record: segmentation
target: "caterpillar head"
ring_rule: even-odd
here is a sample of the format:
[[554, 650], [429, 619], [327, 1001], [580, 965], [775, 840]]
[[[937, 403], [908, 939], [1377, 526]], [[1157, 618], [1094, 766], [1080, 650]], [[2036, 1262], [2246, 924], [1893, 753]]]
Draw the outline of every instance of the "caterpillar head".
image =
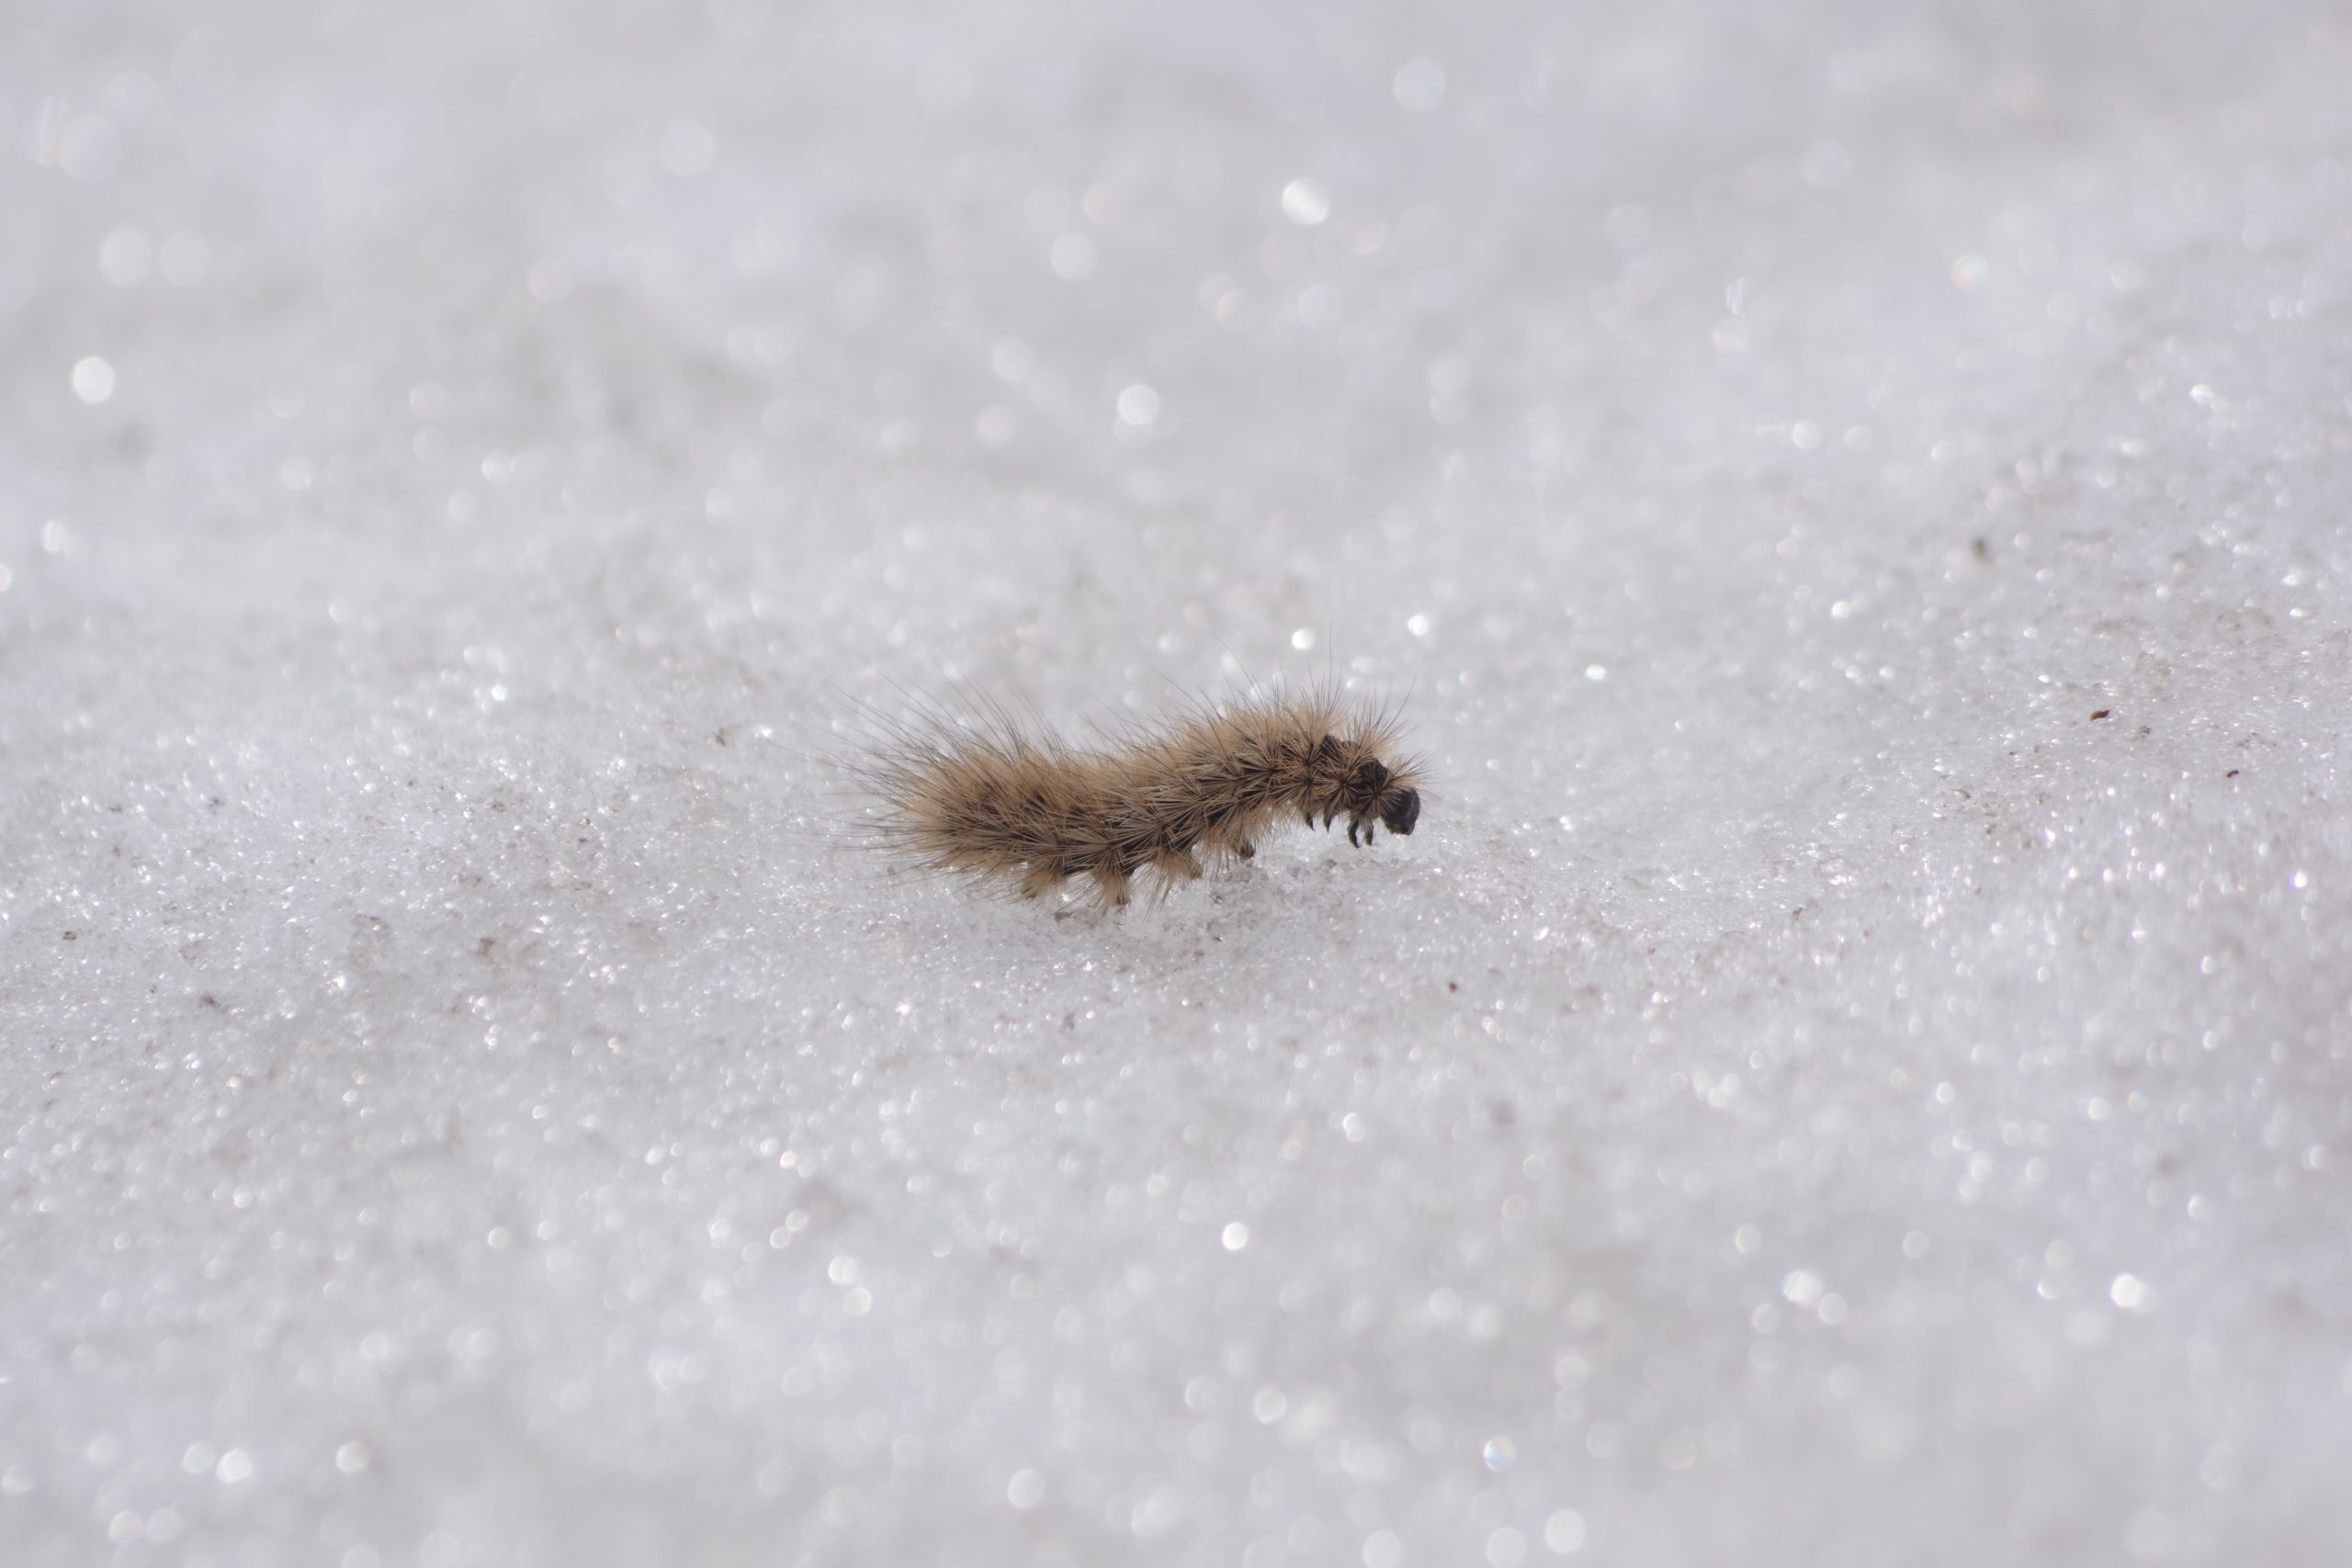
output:
[[1420, 809], [1419, 795], [1407, 775], [1396, 773], [1377, 759], [1364, 759], [1351, 774], [1343, 790], [1350, 816], [1349, 838], [1353, 846], [1361, 830], [1364, 844], [1372, 841], [1374, 819], [1397, 836], [1408, 836], [1413, 832]]

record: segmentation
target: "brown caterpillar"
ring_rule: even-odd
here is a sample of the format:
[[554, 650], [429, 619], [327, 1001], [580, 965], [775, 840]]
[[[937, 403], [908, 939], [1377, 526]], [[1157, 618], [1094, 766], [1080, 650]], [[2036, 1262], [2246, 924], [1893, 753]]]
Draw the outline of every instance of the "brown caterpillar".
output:
[[1376, 823], [1397, 836], [1412, 834], [1421, 807], [1419, 764], [1394, 755], [1397, 728], [1390, 714], [1351, 712], [1334, 694], [1317, 693], [1301, 699], [1257, 697], [1225, 709], [1193, 711], [1163, 735], [1138, 734], [1121, 750], [1086, 750], [1027, 730], [996, 708], [981, 729], [959, 728], [934, 719], [870, 761], [864, 783], [886, 803], [884, 839], [922, 868], [997, 882], [1027, 897], [1042, 897], [1072, 877], [1090, 876], [1105, 910], [1128, 905], [1136, 877], [1156, 878], [1159, 896], [1204, 875], [1203, 855], [1218, 862], [1247, 860], [1266, 830], [1293, 811], [1307, 826], [1345, 818], [1351, 845], [1371, 843]]

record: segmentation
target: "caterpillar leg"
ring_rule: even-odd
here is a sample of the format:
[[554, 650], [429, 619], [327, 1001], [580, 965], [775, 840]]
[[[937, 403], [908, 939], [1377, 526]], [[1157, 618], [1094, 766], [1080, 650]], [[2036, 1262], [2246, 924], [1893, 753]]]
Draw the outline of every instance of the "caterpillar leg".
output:
[[1019, 889], [1021, 896], [1027, 898], [1040, 897], [1053, 891], [1062, 879], [1062, 874], [1046, 863], [1033, 863], [1023, 878]]
[[1205, 857], [1208, 863], [1222, 865], [1245, 862], [1253, 858], [1256, 852], [1253, 843], [1246, 837], [1236, 834], [1230, 837], [1212, 833], [1204, 836], [1193, 847], [1193, 854]]
[[1162, 854], [1155, 859], [1153, 866], [1167, 886], [1172, 886], [1177, 884], [1200, 879], [1204, 873], [1196, 856], [1189, 850], [1174, 850]]
[[1125, 908], [1132, 901], [1130, 878], [1124, 873], [1112, 869], [1098, 869], [1091, 874], [1095, 878], [1102, 905], [1106, 910]]

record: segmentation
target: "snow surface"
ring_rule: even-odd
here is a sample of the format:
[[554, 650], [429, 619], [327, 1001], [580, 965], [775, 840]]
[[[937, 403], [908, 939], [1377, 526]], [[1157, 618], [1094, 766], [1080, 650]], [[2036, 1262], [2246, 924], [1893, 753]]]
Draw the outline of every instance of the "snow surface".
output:
[[[0, 1562], [381, 1568], [579, 1564], [2320, 1564], [2344, 1562], [2352, 1445], [2352, 22], [2340, 6], [2155, 0], [1486, 6], [10, 0], [0, 44]], [[1069, 726], [1327, 668], [1408, 705], [1440, 784], [1410, 840], [1285, 835], [1247, 870], [1108, 920], [890, 874], [824, 759], [917, 696], [1021, 701]]]

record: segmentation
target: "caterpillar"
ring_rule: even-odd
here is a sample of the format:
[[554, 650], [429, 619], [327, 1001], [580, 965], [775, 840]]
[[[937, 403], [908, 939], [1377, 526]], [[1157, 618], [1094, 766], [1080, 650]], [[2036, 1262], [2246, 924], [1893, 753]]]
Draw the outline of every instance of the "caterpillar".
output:
[[978, 728], [958, 728], [935, 717], [873, 757], [864, 771], [865, 786], [883, 802], [883, 840], [922, 870], [964, 874], [1035, 899], [1079, 877], [1091, 878], [1098, 905], [1107, 911], [1129, 905], [1137, 880], [1156, 881], [1158, 897], [1204, 875], [1204, 863], [1247, 861], [1260, 838], [1293, 813], [1308, 827], [1345, 818], [1351, 845], [1370, 845], [1376, 827], [1410, 836], [1419, 817], [1421, 780], [1418, 761], [1396, 756], [1394, 716], [1352, 709], [1334, 693], [1317, 692], [1302, 698], [1258, 697], [1227, 707], [1189, 711], [1164, 733], [1133, 732], [1119, 750], [1083, 750], [1022, 725], [992, 706]]

